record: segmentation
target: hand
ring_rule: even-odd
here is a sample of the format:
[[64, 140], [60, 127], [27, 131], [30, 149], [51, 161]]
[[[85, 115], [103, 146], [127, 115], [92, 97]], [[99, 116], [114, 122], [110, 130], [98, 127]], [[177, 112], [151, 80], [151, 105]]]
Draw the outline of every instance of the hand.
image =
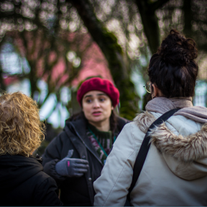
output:
[[62, 176], [73, 177], [79, 177], [81, 176], [88, 171], [88, 169], [89, 165], [87, 160], [83, 159], [75, 158], [71, 158], [65, 157], [65, 158], [58, 162], [55, 167], [57, 173]]

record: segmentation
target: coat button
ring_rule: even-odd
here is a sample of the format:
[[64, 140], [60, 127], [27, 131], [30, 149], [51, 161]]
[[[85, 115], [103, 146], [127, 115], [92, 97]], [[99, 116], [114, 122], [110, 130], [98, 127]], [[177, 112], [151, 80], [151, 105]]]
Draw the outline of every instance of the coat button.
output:
[[84, 159], [87, 157], [84, 155], [81, 157]]
[[90, 182], [92, 180], [90, 176], [88, 179]]

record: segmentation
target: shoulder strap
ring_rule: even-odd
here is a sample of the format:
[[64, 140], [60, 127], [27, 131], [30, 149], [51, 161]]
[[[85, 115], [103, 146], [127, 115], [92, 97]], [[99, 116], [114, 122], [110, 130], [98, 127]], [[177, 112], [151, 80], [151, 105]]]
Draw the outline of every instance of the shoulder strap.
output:
[[150, 142], [149, 144], [150, 138], [149, 134], [148, 136], [150, 130], [154, 128], [154, 127], [159, 125], [165, 121], [170, 117], [181, 108], [175, 108], [177, 109], [173, 109], [165, 113], [152, 123], [149, 128], [145, 136], [139, 151], [136, 159], [133, 171], [133, 176], [131, 185], [128, 191], [128, 200], [129, 198], [130, 193], [134, 187], [137, 180], [141, 171], [147, 155], [148, 151], [150, 147]]

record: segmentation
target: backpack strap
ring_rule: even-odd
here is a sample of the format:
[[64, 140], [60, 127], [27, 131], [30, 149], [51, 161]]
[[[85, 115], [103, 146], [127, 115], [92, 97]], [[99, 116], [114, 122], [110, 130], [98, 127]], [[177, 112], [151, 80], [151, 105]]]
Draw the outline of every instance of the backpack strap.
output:
[[149, 131], [154, 128], [154, 127], [159, 125], [165, 121], [170, 117], [181, 108], [175, 108], [177, 109], [173, 109], [165, 113], [152, 123], [149, 128], [145, 136], [139, 151], [134, 165], [133, 172], [133, 176], [131, 185], [128, 191], [128, 195], [127, 196], [128, 200], [130, 200], [130, 194], [135, 185], [136, 182], [139, 176], [146, 158], [148, 151], [150, 147], [150, 143], [149, 142], [151, 137], [149, 135]]

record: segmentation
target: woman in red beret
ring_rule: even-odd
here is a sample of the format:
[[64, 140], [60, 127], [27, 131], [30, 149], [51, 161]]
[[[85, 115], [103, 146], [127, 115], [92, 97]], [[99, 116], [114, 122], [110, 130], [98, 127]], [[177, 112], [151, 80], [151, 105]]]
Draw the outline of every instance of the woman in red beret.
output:
[[93, 205], [94, 196], [93, 183], [100, 175], [102, 169], [106, 159], [110, 152], [113, 144], [123, 127], [128, 121], [115, 115], [114, 108], [119, 104], [119, 91], [110, 80], [95, 77], [84, 81], [81, 85], [77, 92], [77, 99], [82, 109], [80, 113], [69, 118], [66, 122], [64, 130], [55, 138], [51, 142], [46, 149], [43, 158], [43, 162], [44, 170], [57, 181], [60, 191], [60, 198], [64, 205], [81, 206], [88, 206]]

